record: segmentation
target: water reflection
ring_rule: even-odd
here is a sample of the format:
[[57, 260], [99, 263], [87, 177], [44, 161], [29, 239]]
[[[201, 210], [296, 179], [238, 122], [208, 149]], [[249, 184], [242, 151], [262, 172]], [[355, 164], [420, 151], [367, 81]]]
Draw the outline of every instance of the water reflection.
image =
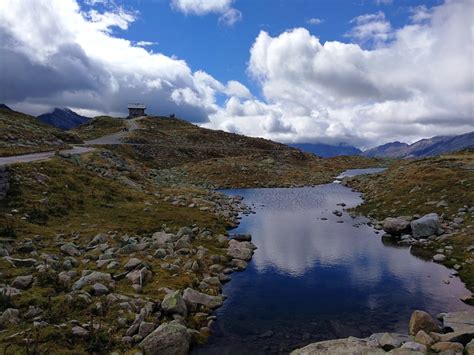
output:
[[209, 354], [283, 353], [312, 341], [352, 335], [365, 336], [377, 331], [405, 331], [412, 309], [424, 309], [432, 313], [469, 308], [458, 299], [468, 292], [457, 278], [450, 278], [449, 286], [442, 281], [450, 277], [449, 270], [440, 265], [414, 257], [407, 248], [386, 247], [373, 229], [366, 225], [364, 218], [351, 218], [346, 212], [339, 218], [331, 212], [336, 209], [343, 210], [338, 204], [343, 202], [349, 208], [361, 202], [360, 195], [338, 184], [329, 184], [311, 188], [233, 190], [228, 193], [243, 195], [247, 203], [257, 205], [256, 214], [244, 218], [236, 232], [251, 233], [258, 248], [246, 272], [232, 275], [233, 280], [225, 286], [224, 293], [230, 297], [217, 312], [218, 320], [215, 324], [210, 344], [193, 352]]

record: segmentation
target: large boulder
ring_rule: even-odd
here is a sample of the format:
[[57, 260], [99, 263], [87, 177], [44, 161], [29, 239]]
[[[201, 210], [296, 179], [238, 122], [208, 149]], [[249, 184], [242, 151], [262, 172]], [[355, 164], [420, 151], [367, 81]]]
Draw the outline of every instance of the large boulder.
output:
[[436, 213], [432, 213], [424, 216], [411, 222], [411, 227], [414, 238], [422, 238], [430, 236], [436, 234], [440, 229], [440, 224], [438, 215]]
[[73, 286], [73, 290], [79, 290], [83, 288], [84, 286], [88, 285], [92, 285], [96, 283], [110, 283], [112, 280], [111, 274], [94, 271], [82, 277], [77, 281], [75, 282]]
[[190, 347], [190, 340], [186, 327], [178, 323], [172, 322], [162, 324], [144, 339], [139, 345], [139, 346], [143, 351], [145, 355], [187, 355]]
[[472, 329], [474, 326], [474, 310], [470, 310], [466, 311], [463, 311], [446, 313], [443, 318], [443, 327], [451, 329], [456, 332], [458, 331], [462, 331], [466, 329]]
[[202, 305], [210, 309], [214, 309], [219, 307], [223, 304], [223, 300], [222, 296], [211, 296], [197, 291], [191, 288], [187, 288], [183, 294], [183, 298], [185, 302], [188, 306], [190, 308], [196, 309], [196, 305]]
[[19, 310], [17, 309], [11, 308], [7, 308], [0, 316], [0, 329], [4, 329], [10, 327], [8, 326], [13, 326], [19, 324], [20, 322], [19, 314]]
[[187, 316], [187, 308], [182, 296], [179, 290], [175, 290], [177, 291], [170, 292], [165, 296], [162, 302], [161, 307], [164, 312], [171, 314], [177, 314], [181, 315], [185, 317]]
[[290, 354], [293, 355], [333, 354], [342, 355], [365, 354], [377, 355], [375, 354], [385, 354], [384, 350], [377, 347], [375, 343], [360, 339], [350, 337], [346, 339], [341, 339], [324, 341], [310, 344], [300, 349], [295, 350]]
[[395, 218], [387, 217], [383, 222], [383, 230], [390, 234], [395, 236], [399, 236], [408, 232], [409, 232], [410, 228], [410, 224], [407, 220], [400, 218]]
[[439, 332], [440, 328], [430, 314], [419, 310], [415, 310], [412, 314], [409, 323], [409, 335], [416, 335], [421, 329], [427, 333], [432, 332]]
[[236, 240], [230, 240], [229, 243], [228, 252], [227, 252], [232, 258], [246, 261], [250, 261], [252, 257], [253, 253], [253, 244], [250, 242], [240, 242]]

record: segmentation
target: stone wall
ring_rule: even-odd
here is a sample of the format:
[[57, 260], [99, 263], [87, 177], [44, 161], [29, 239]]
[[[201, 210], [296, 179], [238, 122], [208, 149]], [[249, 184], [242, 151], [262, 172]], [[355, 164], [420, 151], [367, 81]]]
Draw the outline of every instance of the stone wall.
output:
[[0, 200], [2, 200], [5, 198], [8, 191], [10, 187], [9, 180], [9, 172], [8, 168], [4, 166], [0, 166]]

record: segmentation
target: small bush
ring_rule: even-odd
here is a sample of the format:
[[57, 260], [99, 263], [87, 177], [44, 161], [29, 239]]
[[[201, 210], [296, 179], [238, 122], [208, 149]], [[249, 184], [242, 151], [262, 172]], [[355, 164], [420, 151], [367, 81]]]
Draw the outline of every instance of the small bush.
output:
[[49, 217], [47, 213], [46, 212], [36, 208], [34, 209], [28, 213], [29, 217], [29, 221], [32, 223], [40, 225], [46, 225], [48, 221]]
[[10, 238], [16, 238], [17, 236], [16, 232], [14, 228], [10, 226], [4, 226], [0, 227], [0, 235], [1, 237]]

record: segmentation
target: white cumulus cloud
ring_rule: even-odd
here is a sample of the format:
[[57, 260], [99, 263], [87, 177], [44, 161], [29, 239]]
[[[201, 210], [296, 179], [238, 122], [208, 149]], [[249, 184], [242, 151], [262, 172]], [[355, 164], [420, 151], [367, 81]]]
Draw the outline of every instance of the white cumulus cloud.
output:
[[232, 7], [234, 0], [171, 0], [171, 6], [175, 9], [187, 15], [195, 15], [200, 16], [212, 13], [220, 15], [219, 19], [219, 23], [231, 26], [242, 19], [242, 13], [238, 10]]
[[145, 102], [151, 112], [165, 114], [173, 112], [194, 122], [206, 122], [209, 115], [218, 109], [213, 96], [220, 90], [224, 95], [228, 88], [202, 71], [193, 72], [185, 61], [158, 53], [154, 54], [141, 47], [148, 46], [152, 42], [139, 42], [135, 44], [128, 40], [118, 37], [113, 33], [116, 28], [126, 30], [139, 14], [114, 6], [101, 13], [92, 8], [85, 12], [75, 0], [1, 0], [0, 5], [0, 81], [5, 84], [0, 92], [0, 101], [36, 114], [44, 112], [47, 108], [68, 106], [87, 112], [99, 112], [113, 114], [125, 114], [127, 102]]
[[[273, 37], [262, 30], [252, 46], [248, 70], [262, 88], [263, 99], [229, 100], [224, 108], [212, 115], [209, 127], [238, 127], [242, 133], [262, 136], [288, 142], [295, 141], [344, 142], [366, 147], [392, 140], [412, 141], [424, 137], [448, 134], [459, 134], [474, 130], [473, 104], [474, 100], [474, 75], [472, 63], [474, 43], [473, 2], [469, 0], [452, 0], [429, 10], [430, 17], [421, 22], [412, 23], [394, 30], [381, 13], [363, 16], [354, 21], [355, 28], [352, 33], [361, 39], [380, 36], [390, 36], [391, 40], [384, 45], [365, 49], [358, 44], [334, 41], [322, 43], [305, 29], [301, 28], [290, 30]], [[278, 125], [270, 124], [273, 116], [286, 124], [286, 128], [279, 129]], [[383, 26], [371, 28], [363, 26], [381, 22]]]

